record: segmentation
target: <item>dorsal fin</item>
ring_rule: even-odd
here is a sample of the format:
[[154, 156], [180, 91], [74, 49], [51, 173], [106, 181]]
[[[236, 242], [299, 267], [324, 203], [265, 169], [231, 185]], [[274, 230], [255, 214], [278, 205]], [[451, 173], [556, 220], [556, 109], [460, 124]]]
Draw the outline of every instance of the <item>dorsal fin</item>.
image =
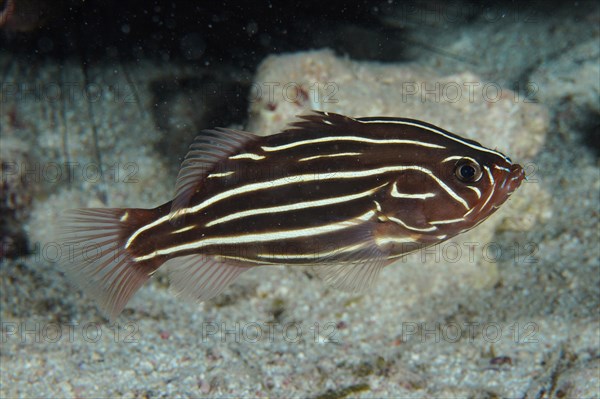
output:
[[200, 188], [203, 181], [212, 169], [216, 163], [238, 152], [249, 143], [257, 138], [254, 134], [242, 131], [223, 128], [217, 128], [210, 130], [205, 130], [195, 138], [194, 142], [190, 145], [189, 150], [181, 166], [176, 183], [176, 191], [174, 199], [172, 203], [171, 213], [175, 218], [178, 211], [188, 206], [191, 198]]
[[285, 131], [302, 129], [303, 130], [322, 131], [332, 129], [338, 129], [342, 126], [347, 126], [356, 123], [356, 119], [346, 116], [334, 113], [318, 111], [313, 110], [305, 114], [298, 115], [299, 120], [289, 124], [289, 126]]

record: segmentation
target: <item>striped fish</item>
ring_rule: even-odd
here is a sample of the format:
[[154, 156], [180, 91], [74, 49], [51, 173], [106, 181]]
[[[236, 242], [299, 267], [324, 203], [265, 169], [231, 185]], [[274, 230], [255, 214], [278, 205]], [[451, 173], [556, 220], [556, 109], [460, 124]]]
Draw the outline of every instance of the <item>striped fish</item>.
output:
[[63, 238], [75, 251], [67, 266], [67, 275], [97, 299], [102, 310], [113, 320], [134, 294], [161, 266], [169, 266], [171, 282], [178, 294], [200, 301], [216, 296], [241, 273], [257, 265], [313, 265], [317, 274], [329, 283], [343, 290], [359, 291], [371, 286], [382, 268], [405, 254], [441, 242], [478, 225], [495, 211], [521, 183], [524, 177], [524, 170], [501, 153], [422, 121], [386, 117], [352, 118], [327, 112], [314, 112], [303, 116], [281, 133], [266, 137], [260, 137], [247, 132], [219, 128], [205, 131], [194, 140], [180, 170], [174, 200], [153, 209], [126, 208], [72, 210], [64, 217]]

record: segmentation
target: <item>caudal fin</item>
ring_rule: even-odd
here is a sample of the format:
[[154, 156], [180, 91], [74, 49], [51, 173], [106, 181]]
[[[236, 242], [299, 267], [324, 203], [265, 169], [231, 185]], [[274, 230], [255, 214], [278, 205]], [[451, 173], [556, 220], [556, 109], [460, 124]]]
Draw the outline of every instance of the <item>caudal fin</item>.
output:
[[158, 259], [144, 262], [136, 262], [130, 249], [125, 248], [126, 240], [140, 227], [150, 222], [155, 216], [155, 210], [110, 208], [87, 208], [67, 211], [61, 222], [61, 240], [69, 255], [62, 264], [68, 277], [96, 300], [104, 313], [112, 320], [116, 318], [134, 294], [164, 261]]

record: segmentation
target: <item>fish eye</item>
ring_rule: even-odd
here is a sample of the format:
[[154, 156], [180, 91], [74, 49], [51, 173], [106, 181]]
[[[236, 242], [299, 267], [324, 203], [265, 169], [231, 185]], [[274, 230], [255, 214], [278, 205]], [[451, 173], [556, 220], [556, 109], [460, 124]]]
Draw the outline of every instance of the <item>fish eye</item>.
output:
[[454, 173], [457, 178], [461, 181], [466, 183], [470, 183], [477, 182], [481, 178], [482, 174], [480, 165], [472, 160], [468, 159], [464, 159], [459, 161], [456, 165]]

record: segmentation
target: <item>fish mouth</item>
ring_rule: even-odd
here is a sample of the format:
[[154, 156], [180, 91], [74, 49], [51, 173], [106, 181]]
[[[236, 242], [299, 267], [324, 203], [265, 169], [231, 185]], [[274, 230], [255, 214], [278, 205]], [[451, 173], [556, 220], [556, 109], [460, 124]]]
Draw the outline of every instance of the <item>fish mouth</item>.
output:
[[519, 188], [525, 178], [525, 172], [522, 166], [517, 164], [512, 164], [507, 168], [503, 168], [498, 172], [494, 174], [494, 180], [496, 181], [496, 185], [489, 201], [486, 201], [480, 210], [481, 214], [486, 214], [488, 216], [497, 210], [501, 205], [505, 203], [515, 190]]
[[509, 174], [508, 175], [503, 182], [500, 187], [500, 191], [505, 193], [503, 194], [508, 195], [513, 193], [521, 184], [525, 178], [525, 172], [522, 166], [517, 164], [513, 164], [515, 165], [511, 165]]
[[509, 167], [509, 171], [501, 174], [503, 175], [497, 177], [498, 184], [496, 188], [491, 202], [494, 204], [493, 208], [496, 209], [506, 201], [515, 190], [519, 188], [525, 178], [525, 172], [522, 166], [517, 164], [514, 164]]

